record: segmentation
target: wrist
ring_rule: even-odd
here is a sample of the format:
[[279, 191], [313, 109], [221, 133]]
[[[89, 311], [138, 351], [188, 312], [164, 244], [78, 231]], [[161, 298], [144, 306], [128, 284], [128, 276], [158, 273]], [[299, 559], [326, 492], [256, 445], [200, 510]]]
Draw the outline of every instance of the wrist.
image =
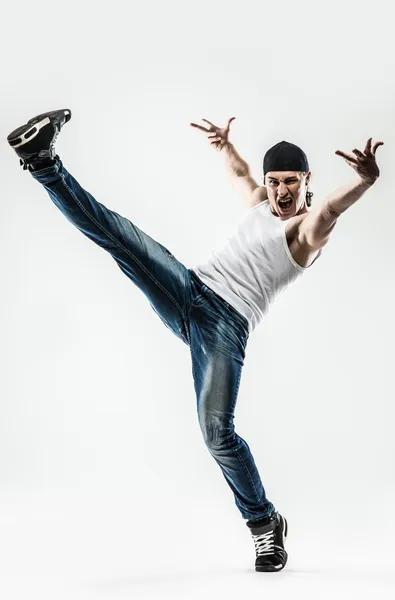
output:
[[221, 151], [226, 151], [224, 152], [229, 153], [235, 150], [233, 146], [229, 141], [225, 141], [222, 145]]
[[374, 185], [374, 184], [378, 178], [378, 176], [372, 176], [374, 177], [366, 178], [360, 178], [360, 184], [367, 189]]

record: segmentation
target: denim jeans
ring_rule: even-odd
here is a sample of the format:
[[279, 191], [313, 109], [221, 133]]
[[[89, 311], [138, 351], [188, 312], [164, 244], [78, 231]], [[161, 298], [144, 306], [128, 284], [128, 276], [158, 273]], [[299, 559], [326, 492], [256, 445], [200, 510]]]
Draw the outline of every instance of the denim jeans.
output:
[[248, 324], [246, 319], [200, 280], [194, 272], [180, 263], [170, 251], [141, 230], [127, 219], [108, 209], [85, 191], [63, 166], [58, 157], [54, 165], [32, 173], [33, 177], [44, 186], [55, 205], [80, 231], [111, 255], [119, 267], [146, 296], [153, 309], [168, 328], [190, 348], [199, 422], [205, 444], [222, 471], [227, 482], [234, 494], [236, 504], [244, 519], [257, 519], [268, 516], [274, 511], [273, 505], [268, 501], [256, 466], [248, 445], [234, 430], [234, 414], [248, 337]]

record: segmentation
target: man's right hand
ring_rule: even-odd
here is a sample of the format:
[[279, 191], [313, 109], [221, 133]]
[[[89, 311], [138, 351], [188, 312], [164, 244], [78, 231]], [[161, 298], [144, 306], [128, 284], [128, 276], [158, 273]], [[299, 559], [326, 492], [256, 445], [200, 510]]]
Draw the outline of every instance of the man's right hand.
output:
[[244, 199], [245, 205], [248, 209], [267, 199], [267, 192], [265, 187], [260, 187], [251, 175], [250, 168], [248, 164], [238, 153], [229, 139], [229, 135], [230, 125], [235, 118], [233, 117], [228, 120], [227, 125], [223, 128], [218, 127], [206, 119], [202, 119], [208, 126], [204, 126], [194, 123], [190, 123], [191, 126], [204, 132], [210, 143], [217, 151], [225, 150], [223, 152], [229, 171], [232, 183]]
[[225, 147], [229, 141], [229, 137], [230, 125], [235, 118], [234, 116], [228, 120], [226, 127], [222, 128], [215, 125], [206, 119], [201, 119], [208, 125], [206, 126], [199, 125], [195, 123], [190, 123], [191, 126], [204, 132], [210, 143], [217, 151], [221, 151]]

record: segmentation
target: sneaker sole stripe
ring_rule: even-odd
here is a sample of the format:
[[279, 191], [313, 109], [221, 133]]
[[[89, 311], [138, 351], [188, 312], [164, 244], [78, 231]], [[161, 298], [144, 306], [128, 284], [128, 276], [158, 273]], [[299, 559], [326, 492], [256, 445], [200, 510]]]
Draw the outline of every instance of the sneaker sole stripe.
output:
[[[21, 138], [21, 142], [15, 145], [12, 145], [12, 148], [15, 149], [28, 143], [36, 137], [39, 133], [41, 129], [50, 123], [50, 119], [47, 117], [43, 119], [43, 120], [29, 126], [26, 126], [26, 130], [22, 133], [16, 134], [14, 138], [15, 139]], [[27, 138], [27, 135], [34, 130], [36, 129], [35, 133], [31, 135]], [[9, 143], [12, 144], [12, 139], [8, 139]]]

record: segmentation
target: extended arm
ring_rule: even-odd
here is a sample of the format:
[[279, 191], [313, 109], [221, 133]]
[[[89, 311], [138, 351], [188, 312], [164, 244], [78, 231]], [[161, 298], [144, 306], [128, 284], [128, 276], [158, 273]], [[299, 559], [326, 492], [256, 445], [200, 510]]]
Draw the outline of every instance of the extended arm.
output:
[[250, 208], [258, 204], [268, 198], [265, 186], [259, 186], [252, 176], [249, 165], [241, 157], [233, 145], [228, 140], [222, 147], [222, 151], [225, 155], [227, 167], [231, 182], [234, 187], [240, 194], [243, 197], [246, 208]]
[[336, 154], [345, 158], [347, 163], [358, 173], [359, 177], [354, 181], [339, 188], [326, 197], [321, 207], [316, 210], [311, 211], [308, 215], [301, 223], [299, 230], [299, 241], [313, 250], [318, 250], [324, 246], [328, 241], [331, 233], [337, 221], [338, 217], [357, 201], [374, 183], [380, 174], [375, 157], [375, 153], [379, 145], [384, 144], [381, 142], [376, 142], [372, 149], [371, 145], [372, 139], [370, 138], [367, 143], [363, 153], [356, 149], [353, 150], [354, 155], [347, 154], [341, 151], [336, 151]]
[[259, 186], [251, 174], [250, 168], [248, 164], [239, 154], [233, 145], [229, 140], [229, 133], [230, 125], [234, 118], [230, 118], [225, 128], [220, 128], [205, 119], [202, 120], [209, 125], [205, 127], [191, 122], [191, 126], [205, 132], [212, 146], [218, 151], [223, 152], [231, 182], [234, 187], [240, 194], [244, 200], [245, 205], [248, 209], [268, 198], [265, 186]]

